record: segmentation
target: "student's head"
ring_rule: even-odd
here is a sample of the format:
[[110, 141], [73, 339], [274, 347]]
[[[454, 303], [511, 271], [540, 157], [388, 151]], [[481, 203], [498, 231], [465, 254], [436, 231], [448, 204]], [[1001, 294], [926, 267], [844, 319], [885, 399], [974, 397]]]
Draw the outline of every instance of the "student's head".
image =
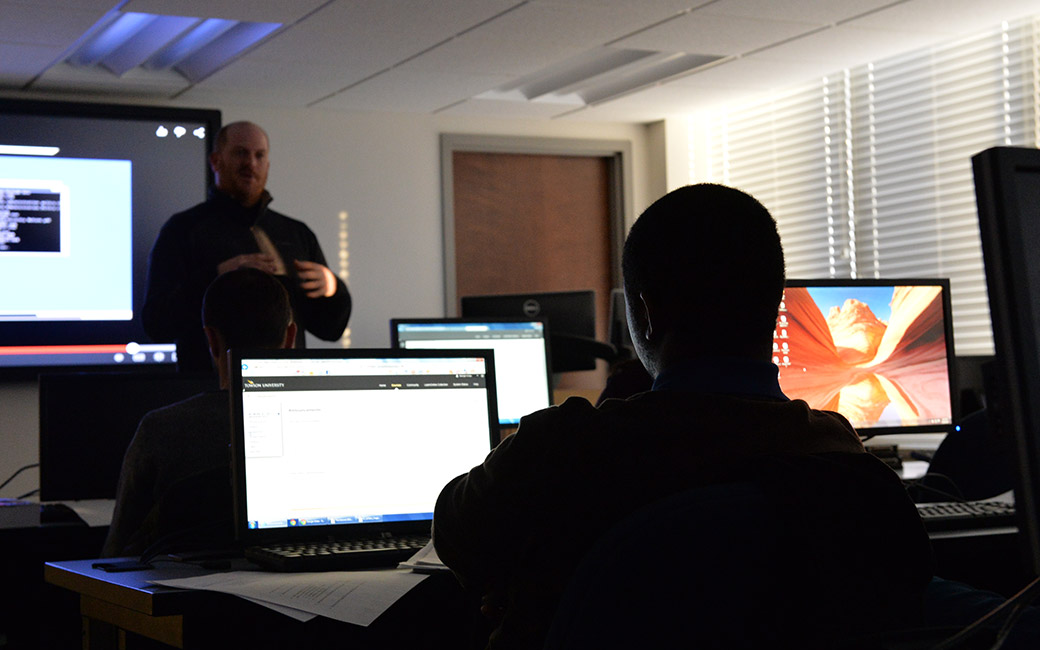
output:
[[270, 274], [253, 268], [242, 268], [219, 275], [208, 287], [203, 298], [202, 319], [212, 355], [223, 385], [226, 381], [226, 351], [233, 348], [274, 349], [292, 347], [296, 332], [289, 296], [282, 284]]
[[257, 204], [265, 188], [269, 169], [269, 142], [266, 132], [254, 123], [242, 121], [226, 125], [217, 133], [214, 149], [210, 156], [210, 164], [215, 176], [215, 186], [241, 204], [248, 207]]
[[774, 328], [785, 281], [784, 257], [775, 222], [764, 206], [744, 192], [717, 184], [699, 184], [676, 189], [652, 204], [632, 226], [624, 246], [622, 266], [629, 324], [638, 355], [653, 377], [667, 365], [686, 358], [721, 356], [769, 359]]

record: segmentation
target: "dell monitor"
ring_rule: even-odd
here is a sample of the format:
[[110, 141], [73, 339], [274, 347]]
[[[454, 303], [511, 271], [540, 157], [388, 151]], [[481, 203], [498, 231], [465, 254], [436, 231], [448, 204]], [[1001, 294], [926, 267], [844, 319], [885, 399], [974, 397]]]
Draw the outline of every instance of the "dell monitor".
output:
[[445, 318], [411, 319], [400, 318], [390, 320], [392, 347], [406, 349], [492, 349], [495, 353], [499, 426], [515, 426], [523, 416], [551, 405], [552, 399], [546, 325], [540, 320], [491, 319], [451, 319]]
[[602, 350], [613, 347], [596, 340], [595, 317], [595, 292], [590, 290], [578, 291], [551, 292], [461, 297], [461, 315], [465, 318], [482, 318], [487, 317], [544, 320], [552, 333], [550, 340], [550, 353], [553, 373], [596, 369], [596, 358], [609, 355]]
[[780, 306], [773, 342], [773, 362], [778, 366], [781, 390], [792, 399], [803, 399], [813, 408], [839, 412], [851, 422], [862, 436], [901, 433], [947, 433], [953, 426], [952, 379], [953, 351], [948, 280], [788, 280]]

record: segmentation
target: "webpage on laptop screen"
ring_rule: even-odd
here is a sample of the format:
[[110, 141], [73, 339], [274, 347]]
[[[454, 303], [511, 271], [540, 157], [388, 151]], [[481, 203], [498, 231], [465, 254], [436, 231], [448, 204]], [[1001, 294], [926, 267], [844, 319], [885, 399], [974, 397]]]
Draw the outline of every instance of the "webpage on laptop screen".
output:
[[440, 489], [451, 479], [483, 461], [490, 448], [488, 412], [483, 359], [375, 359], [243, 360], [243, 412], [247, 516], [251, 528], [372, 523], [430, 518]]
[[471, 324], [448, 323], [444, 324], [403, 324], [399, 326], [398, 335], [401, 347], [411, 349], [494, 349], [495, 357], [499, 423], [503, 425], [519, 423], [521, 417], [550, 406], [548, 373], [543, 325], [539, 323], [503, 323]]

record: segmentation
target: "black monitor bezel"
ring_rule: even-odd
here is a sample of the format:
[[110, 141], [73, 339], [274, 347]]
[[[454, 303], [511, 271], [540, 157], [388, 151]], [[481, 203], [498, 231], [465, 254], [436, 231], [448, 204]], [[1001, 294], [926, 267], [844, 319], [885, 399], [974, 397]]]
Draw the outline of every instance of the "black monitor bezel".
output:
[[[245, 461], [242, 393], [243, 389], [242, 360], [251, 358], [274, 359], [340, 359], [484, 357], [487, 363], [485, 377], [489, 422], [489, 450], [494, 448], [500, 441], [497, 410], [497, 398], [493, 350], [473, 349], [440, 350], [375, 348], [300, 348], [272, 350], [268, 349], [228, 350], [230, 372], [229, 401], [231, 428], [231, 469], [235, 540], [243, 545], [255, 545], [278, 541], [316, 541], [336, 533], [341, 526], [322, 526], [247, 530], [247, 505], [242, 497], [245, 493]], [[382, 532], [405, 533], [429, 533], [429, 521], [425, 520], [368, 524], [362, 523], [346, 525], [352, 535], [368, 535]]]
[[838, 278], [816, 279], [790, 278], [786, 280], [785, 287], [849, 287], [862, 286], [866, 287], [927, 286], [939, 286], [941, 290], [944, 334], [945, 339], [948, 387], [950, 399], [950, 423], [929, 425], [860, 428], [856, 430], [862, 438], [871, 438], [875, 436], [923, 434], [947, 434], [956, 426], [957, 398], [954, 390], [956, 385], [954, 357], [955, 359], [950, 284], [949, 278]]
[[[460, 316], [466, 318], [486, 318], [501, 317], [518, 319], [539, 318], [552, 328], [553, 336], [560, 340], [570, 337], [596, 341], [596, 307], [595, 290], [586, 290], [474, 295], [460, 297]], [[554, 373], [596, 370], [596, 360], [591, 357], [583, 363], [576, 362], [554, 348], [550, 339], [550, 356]], [[561, 312], [557, 306], [555, 319], [552, 307], [554, 303], [558, 305], [568, 301], [582, 304], [580, 322], [561, 321]], [[541, 305], [547, 303], [548, 310]]]
[[[158, 120], [202, 122], [208, 126], [205, 141], [205, 151], [212, 151], [217, 133], [222, 125], [222, 112], [216, 109], [94, 102], [7, 98], [0, 98], [0, 119], [5, 115], [48, 116], [67, 118], [109, 119], [141, 122]], [[0, 366], [0, 382], [34, 380], [42, 373], [95, 372], [154, 372], [159, 368], [169, 366], [172, 372], [175, 363], [125, 364], [59, 363]], [[205, 168], [207, 192], [214, 183], [212, 170], [204, 159], [199, 163]], [[47, 343], [40, 346], [62, 345], [62, 343]], [[134, 319], [140, 319], [140, 313], [136, 313]], [[68, 344], [77, 345], [77, 341]]]
[[1040, 399], [1040, 316], [1037, 312], [1040, 288], [1029, 272], [1031, 268], [1038, 273], [1035, 247], [1040, 241], [1040, 233], [1035, 204], [1028, 212], [1022, 204], [1018, 174], [1023, 171], [1040, 180], [1040, 150], [1022, 147], [993, 147], [972, 156], [972, 165], [995, 352], [992, 377], [997, 389], [995, 395], [988, 395], [987, 406], [990, 424], [998, 427], [998, 435], [1012, 435], [1015, 445], [1017, 470], [1015, 488], [1016, 510], [1034, 572], [1040, 573]]

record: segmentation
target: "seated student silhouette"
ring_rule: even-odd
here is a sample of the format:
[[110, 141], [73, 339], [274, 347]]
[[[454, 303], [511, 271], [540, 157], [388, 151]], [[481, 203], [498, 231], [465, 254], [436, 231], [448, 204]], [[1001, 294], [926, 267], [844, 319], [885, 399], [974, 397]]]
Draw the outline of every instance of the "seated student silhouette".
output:
[[[227, 487], [230, 473], [230, 434], [227, 351], [232, 348], [291, 348], [296, 332], [288, 295], [281, 283], [265, 272], [250, 268], [243, 268], [219, 275], [207, 289], [203, 300], [202, 319], [210, 353], [220, 381], [220, 390], [206, 392], [144, 415], [127, 450], [121, 470], [113, 519], [103, 551], [105, 557], [138, 555], [158, 540], [161, 534], [170, 533], [170, 517], [158, 509], [161, 503], [176, 517], [177, 497], [166, 495], [173, 487], [191, 485], [192, 477], [207, 476], [218, 487]], [[211, 511], [223, 512], [222, 504], [207, 499], [197, 505], [213, 506]], [[197, 490], [185, 489], [183, 500]], [[230, 517], [229, 501], [225, 512]]]
[[[772, 642], [758, 647], [826, 646], [836, 638], [913, 625], [920, 621], [923, 593], [931, 576], [931, 551], [924, 528], [896, 473], [865, 451], [850, 423], [839, 414], [814, 410], [782, 394], [771, 359], [772, 337], [785, 280], [783, 252], [775, 223], [766, 209], [750, 195], [725, 186], [707, 184], [682, 187], [657, 200], [633, 225], [625, 243], [622, 263], [628, 322], [639, 359], [653, 379], [652, 389], [625, 399], [607, 399], [597, 408], [579, 397], [532, 414], [477, 467], [451, 481], [439, 495], [433, 525], [435, 550], [467, 589], [484, 600], [482, 610], [491, 620], [490, 648], [542, 648], [563, 593], [587, 550], [607, 531], [634, 512], [670, 496], [704, 487], [750, 484], [762, 497], [777, 531], [759, 540], [757, 561], [770, 568], [757, 574], [768, 603], [734, 602], [734, 615], [757, 611], [737, 629], [711, 629], [714, 621], [698, 619], [696, 606], [675, 611], [675, 635], [697, 630], [699, 639], [729, 640], [723, 647], [750, 647], [752, 640]], [[660, 557], [660, 581], [684, 580], [683, 564], [742, 562], [748, 557], [698, 557], [695, 535], [685, 556]], [[712, 584], [688, 584], [693, 599], [712, 599]], [[743, 522], [739, 535], [756, 528]], [[650, 537], [646, 553], [658, 552]]]

